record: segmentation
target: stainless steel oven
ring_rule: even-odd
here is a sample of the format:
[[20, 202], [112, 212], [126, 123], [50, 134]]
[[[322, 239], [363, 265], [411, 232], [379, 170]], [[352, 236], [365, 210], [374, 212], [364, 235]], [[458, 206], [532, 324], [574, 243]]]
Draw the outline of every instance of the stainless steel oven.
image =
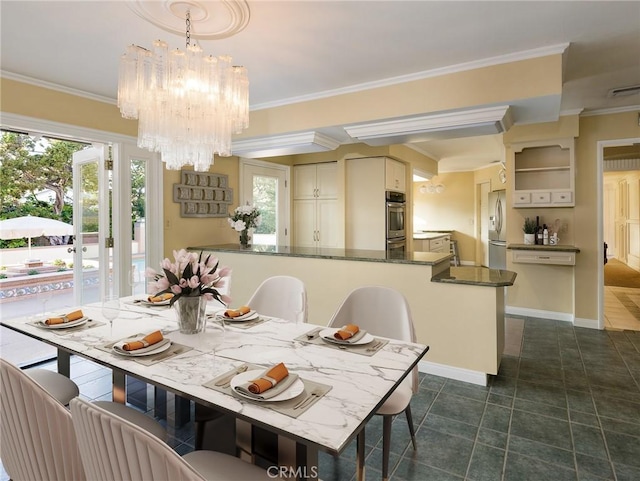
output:
[[406, 251], [406, 238], [401, 238], [388, 239], [386, 243], [386, 257], [392, 259], [404, 259]]
[[386, 191], [386, 239], [406, 238], [405, 225], [405, 209], [406, 203], [405, 194], [396, 192]]

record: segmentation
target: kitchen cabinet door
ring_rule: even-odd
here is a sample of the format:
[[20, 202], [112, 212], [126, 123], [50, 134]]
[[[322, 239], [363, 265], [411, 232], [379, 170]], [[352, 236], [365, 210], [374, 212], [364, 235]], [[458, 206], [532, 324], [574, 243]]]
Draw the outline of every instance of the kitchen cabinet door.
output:
[[386, 190], [388, 190], [405, 193], [406, 189], [406, 170], [404, 164], [395, 160], [387, 158], [385, 161], [385, 182]]
[[298, 165], [293, 167], [293, 195], [294, 199], [298, 199], [337, 198], [337, 162], [318, 163], [320, 164]]
[[336, 221], [338, 205], [336, 199], [319, 199], [317, 202], [317, 207], [316, 211], [317, 219], [316, 223], [317, 229], [317, 246], [334, 248], [339, 247], [338, 230]]
[[301, 247], [317, 247], [316, 220], [316, 216], [317, 204], [315, 200], [295, 200], [293, 207], [293, 225], [295, 234], [294, 239], [295, 245]]

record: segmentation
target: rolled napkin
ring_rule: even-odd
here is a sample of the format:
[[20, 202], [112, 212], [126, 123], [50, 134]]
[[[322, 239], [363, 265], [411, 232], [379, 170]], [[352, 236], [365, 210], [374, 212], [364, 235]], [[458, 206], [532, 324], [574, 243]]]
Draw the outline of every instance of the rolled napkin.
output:
[[335, 332], [334, 337], [339, 340], [343, 341], [351, 338], [357, 334], [360, 330], [358, 326], [354, 324], [347, 324], [337, 331]]
[[123, 344], [122, 349], [126, 351], [131, 351], [148, 347], [159, 342], [163, 340], [163, 335], [159, 330], [146, 335], [143, 339], [135, 341], [128, 342]]
[[240, 308], [236, 309], [229, 309], [224, 312], [224, 315], [229, 318], [233, 318], [241, 316], [246, 314], [250, 312], [250, 307], [248, 306], [241, 306]]
[[65, 315], [61, 317], [53, 317], [45, 320], [45, 324], [49, 325], [53, 325], [65, 323], [74, 321], [83, 318], [83, 314], [81, 310], [77, 310]]
[[252, 380], [235, 387], [236, 390], [246, 396], [261, 400], [267, 400], [280, 394], [291, 386], [298, 378], [298, 374], [289, 374], [288, 370], [283, 363], [279, 363], [266, 371], [257, 379]]
[[252, 382], [247, 389], [254, 394], [260, 394], [271, 388], [288, 376], [288, 370], [282, 361], [264, 373], [261, 378], [250, 381]]
[[174, 293], [165, 293], [155, 296], [150, 296], [148, 297], [148, 301], [152, 303], [162, 302], [168, 300], [169, 300], [174, 297]]

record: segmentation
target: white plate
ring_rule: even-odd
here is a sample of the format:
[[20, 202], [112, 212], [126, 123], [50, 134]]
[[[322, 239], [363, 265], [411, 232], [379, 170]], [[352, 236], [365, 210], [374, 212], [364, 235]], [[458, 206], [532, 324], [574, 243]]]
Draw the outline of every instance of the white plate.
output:
[[120, 355], [132, 357], [145, 356], [157, 354], [163, 352], [167, 350], [171, 347], [171, 339], [165, 338], [160, 342], [148, 347], [135, 350], [131, 351], [126, 351], [121, 348], [126, 342], [129, 342], [139, 340], [138, 338], [133, 338], [126, 340], [120, 341], [113, 346], [112, 350], [116, 353]]
[[228, 322], [242, 322], [252, 320], [258, 317], [258, 313], [254, 310], [250, 310], [247, 314], [233, 318], [225, 316], [223, 312], [221, 316], [220, 316], [222, 319]]
[[344, 340], [340, 340], [333, 337], [335, 333], [341, 329], [339, 328], [329, 328], [322, 330], [319, 334], [322, 339], [327, 342], [343, 345], [364, 345], [369, 343], [373, 341], [374, 337], [370, 334], [364, 330], [364, 335], [359, 339], [350, 342], [350, 339]]
[[245, 395], [235, 389], [238, 386], [260, 377], [265, 371], [264, 369], [260, 369], [256, 370], [252, 370], [239, 374], [232, 378], [230, 385], [233, 392], [247, 399], [264, 402], [283, 401], [295, 398], [304, 391], [304, 383], [299, 377], [295, 382], [281, 393], [269, 399], [263, 400], [248, 396]]
[[[41, 327], [48, 329], [63, 329], [75, 327], [84, 324], [90, 319], [86, 316], [79, 319], [65, 323], [61, 323], [57, 324], [49, 325], [45, 323], [45, 320], [40, 321], [41, 323]], [[61, 317], [63, 316], [58, 316]]]
[[143, 299], [139, 301], [139, 302], [145, 305], [150, 306], [168, 306], [170, 303], [171, 299], [166, 300], [157, 302], [152, 302], [147, 299]]

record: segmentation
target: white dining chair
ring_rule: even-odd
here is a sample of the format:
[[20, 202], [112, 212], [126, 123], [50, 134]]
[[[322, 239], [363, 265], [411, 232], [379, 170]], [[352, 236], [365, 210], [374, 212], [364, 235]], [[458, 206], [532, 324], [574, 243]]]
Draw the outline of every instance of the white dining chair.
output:
[[[305, 284], [299, 279], [292, 276], [279, 275], [267, 278], [258, 286], [247, 303], [250, 308], [265, 316], [282, 319], [292, 322], [307, 322], [308, 316], [307, 294]], [[209, 447], [231, 453], [234, 448], [222, 442], [221, 432], [226, 433], [226, 438], [235, 437], [235, 422], [232, 417], [206, 406], [195, 404], [195, 417], [196, 435], [195, 442], [196, 450]], [[254, 454], [266, 458], [273, 459], [271, 445], [277, 442], [277, 435], [255, 426], [252, 430]]]
[[223, 481], [250, 480], [267, 480], [271, 479], [265, 470], [232, 456], [212, 451], [194, 451], [181, 457], [165, 443], [134, 424], [116, 416], [96, 405], [76, 397], [70, 404], [73, 422], [79, 444], [80, 454], [88, 479], [106, 481], [141, 481], [145, 480], [164, 481], [212, 480]]
[[[328, 323], [328, 327], [341, 327], [347, 324], [355, 324], [373, 335], [411, 342], [417, 342], [410, 309], [407, 301], [403, 294], [396, 290], [381, 286], [363, 286], [350, 292], [336, 311]], [[388, 470], [390, 446], [391, 424], [394, 416], [404, 411], [408, 424], [414, 451], [417, 448], [410, 404], [412, 396], [418, 389], [418, 371], [417, 366], [393, 392], [376, 413], [383, 416], [383, 458], [382, 477], [385, 481], [388, 477]]]
[[299, 279], [295, 277], [282, 275], [268, 277], [259, 285], [247, 303], [252, 309], [263, 315], [287, 320], [293, 322], [301, 322], [306, 323], [308, 319], [307, 304], [307, 295], [305, 284]]
[[81, 481], [86, 479], [69, 410], [22, 370], [4, 359], [0, 359], [0, 403], [3, 407], [0, 411], [0, 455], [5, 470], [13, 481], [32, 480], [70, 480]]

